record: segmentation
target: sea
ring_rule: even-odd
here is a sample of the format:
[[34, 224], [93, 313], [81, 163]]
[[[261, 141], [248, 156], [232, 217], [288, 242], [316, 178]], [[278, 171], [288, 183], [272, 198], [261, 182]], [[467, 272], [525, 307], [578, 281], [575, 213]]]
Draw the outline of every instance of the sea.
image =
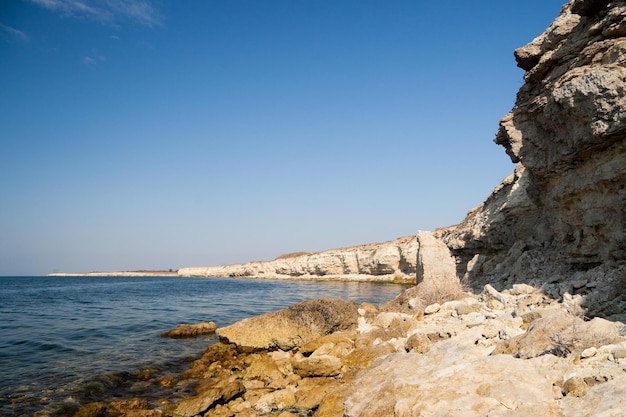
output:
[[284, 308], [294, 303], [317, 298], [331, 297], [379, 305], [396, 297], [406, 286], [398, 284], [361, 282], [298, 281], [209, 278], [146, 277], [0, 277], [0, 416], [70, 416], [83, 404], [94, 401], [135, 396], [173, 397], [189, 395], [182, 389], [165, 392], [151, 392], [153, 386], [141, 381], [145, 375], [175, 375], [181, 372], [209, 346], [217, 342], [216, 336], [203, 336], [191, 339], [173, 339], [161, 337], [161, 333], [183, 323], [215, 322], [218, 327], [224, 327], [244, 318]]

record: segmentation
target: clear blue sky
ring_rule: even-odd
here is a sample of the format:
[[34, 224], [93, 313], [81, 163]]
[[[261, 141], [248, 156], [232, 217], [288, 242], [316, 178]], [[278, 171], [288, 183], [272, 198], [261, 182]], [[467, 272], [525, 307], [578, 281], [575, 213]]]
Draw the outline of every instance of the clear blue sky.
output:
[[564, 0], [489, 1], [313, 0], [183, 0], [3, 0], [0, 4], [0, 275], [46, 274], [55, 271], [163, 269], [271, 259], [285, 252], [320, 250], [388, 240], [460, 222], [514, 167], [502, 148], [492, 143], [500, 119], [512, 108], [524, 72], [516, 66], [512, 52], [541, 33], [558, 14]]

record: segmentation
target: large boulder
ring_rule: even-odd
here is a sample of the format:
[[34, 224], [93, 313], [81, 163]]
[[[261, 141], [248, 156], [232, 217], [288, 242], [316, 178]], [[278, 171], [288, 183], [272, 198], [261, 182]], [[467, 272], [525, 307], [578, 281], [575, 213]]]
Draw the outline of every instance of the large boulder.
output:
[[291, 350], [324, 335], [356, 326], [358, 315], [356, 304], [350, 301], [324, 298], [295, 304], [283, 310], [249, 318], [237, 322], [230, 326], [218, 329], [217, 334], [222, 341], [235, 344], [242, 350], [272, 349]]

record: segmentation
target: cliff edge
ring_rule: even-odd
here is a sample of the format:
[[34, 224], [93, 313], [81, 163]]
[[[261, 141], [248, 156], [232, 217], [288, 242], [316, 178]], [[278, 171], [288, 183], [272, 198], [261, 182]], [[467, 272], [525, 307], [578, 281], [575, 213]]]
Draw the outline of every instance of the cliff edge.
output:
[[214, 267], [181, 268], [179, 276], [209, 276], [320, 279], [413, 280], [416, 275], [418, 284], [429, 273], [447, 279], [454, 275], [479, 293], [488, 282], [501, 291], [521, 282], [542, 288], [548, 296], [559, 298], [566, 294], [584, 296], [584, 306], [590, 316], [626, 318], [626, 67], [626, 1], [570, 0], [547, 30], [514, 54], [519, 67], [525, 70], [524, 83], [518, 93], [514, 108], [500, 122], [495, 142], [503, 146], [516, 167], [513, 173], [499, 184], [483, 204], [473, 209], [460, 224], [385, 243], [277, 258], [273, 261]]
[[446, 244], [457, 267], [457, 275], [478, 290], [488, 282], [502, 290], [516, 283], [526, 283], [543, 288], [550, 296], [583, 294], [588, 314], [607, 317], [626, 313], [626, 45], [626, 1], [574, 0], [564, 6], [560, 15], [546, 31], [527, 45], [514, 51], [518, 66], [525, 70], [524, 83], [518, 93], [514, 109], [501, 120], [495, 140], [517, 165], [515, 171], [498, 186], [482, 205], [470, 211], [461, 225], [435, 231], [434, 235]]

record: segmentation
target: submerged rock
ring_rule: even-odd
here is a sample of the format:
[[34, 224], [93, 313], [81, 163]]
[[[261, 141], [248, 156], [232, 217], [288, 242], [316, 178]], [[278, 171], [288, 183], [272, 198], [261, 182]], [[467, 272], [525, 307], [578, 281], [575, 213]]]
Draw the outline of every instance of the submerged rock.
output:
[[180, 324], [174, 329], [161, 333], [161, 337], [180, 338], [188, 338], [195, 337], [201, 335], [208, 335], [213, 334], [217, 329], [217, 325], [213, 322], [204, 322], [206, 323], [190, 324]]

